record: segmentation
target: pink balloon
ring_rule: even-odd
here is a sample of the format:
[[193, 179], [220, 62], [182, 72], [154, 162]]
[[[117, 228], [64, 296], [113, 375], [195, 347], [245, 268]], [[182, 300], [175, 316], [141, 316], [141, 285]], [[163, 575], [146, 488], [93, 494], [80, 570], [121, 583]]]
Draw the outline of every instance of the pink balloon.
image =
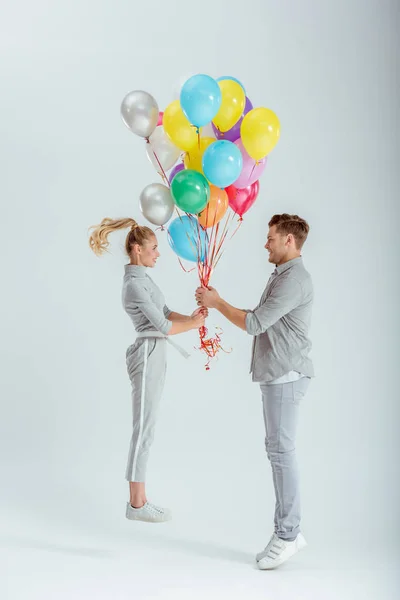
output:
[[160, 110], [159, 114], [157, 126], [161, 126], [163, 123], [163, 117], [164, 113], [161, 111]]
[[234, 142], [239, 149], [242, 155], [243, 163], [242, 171], [238, 178], [233, 184], [237, 188], [245, 188], [251, 185], [259, 179], [265, 169], [267, 161], [267, 156], [257, 162], [252, 158], [249, 155], [245, 149], [241, 139], [239, 139]]

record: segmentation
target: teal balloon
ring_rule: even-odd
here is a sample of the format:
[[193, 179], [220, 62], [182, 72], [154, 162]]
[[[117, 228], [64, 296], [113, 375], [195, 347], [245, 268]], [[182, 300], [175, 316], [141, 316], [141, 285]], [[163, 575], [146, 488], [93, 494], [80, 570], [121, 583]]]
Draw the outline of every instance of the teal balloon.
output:
[[186, 169], [177, 173], [174, 177], [171, 184], [171, 194], [177, 206], [183, 211], [187, 213], [196, 214], [200, 213], [205, 208], [208, 203], [210, 195], [210, 187], [205, 177], [199, 172], [190, 169]]
[[180, 104], [183, 111], [190, 123], [198, 128], [202, 127], [211, 122], [218, 112], [222, 101], [222, 93], [216, 80], [207, 75], [199, 74], [188, 79], [182, 87], [180, 95]]
[[243, 165], [243, 159], [240, 151], [236, 144], [226, 140], [219, 140], [210, 145], [206, 150], [203, 156], [202, 164], [204, 174], [210, 183], [220, 188], [224, 189], [234, 183], [241, 173]]
[[246, 95], [246, 91], [243, 85], [237, 78], [230, 76], [222, 76], [218, 78], [217, 81], [227, 80], [231, 80], [237, 82], [243, 89]]
[[206, 232], [200, 225], [196, 217], [184, 215], [173, 220], [168, 227], [168, 241], [173, 251], [181, 258], [191, 262], [205, 262], [206, 251], [208, 246], [208, 240]]

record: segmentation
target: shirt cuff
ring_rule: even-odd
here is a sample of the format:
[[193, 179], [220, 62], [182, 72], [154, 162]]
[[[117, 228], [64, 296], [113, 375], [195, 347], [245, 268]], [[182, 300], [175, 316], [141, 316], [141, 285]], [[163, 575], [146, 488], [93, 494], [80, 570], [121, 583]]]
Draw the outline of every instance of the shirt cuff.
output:
[[250, 335], [254, 336], [259, 334], [259, 324], [257, 319], [252, 311], [248, 311], [245, 318], [245, 324], [246, 332]]

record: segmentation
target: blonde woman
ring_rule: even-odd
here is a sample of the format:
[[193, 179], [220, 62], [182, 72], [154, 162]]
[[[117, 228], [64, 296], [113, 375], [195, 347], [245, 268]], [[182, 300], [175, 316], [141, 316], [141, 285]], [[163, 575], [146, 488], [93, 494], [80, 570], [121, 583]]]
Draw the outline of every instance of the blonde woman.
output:
[[131, 218], [115, 220], [106, 218], [97, 226], [92, 227], [89, 243], [94, 253], [100, 257], [109, 247], [108, 235], [115, 231], [130, 228], [124, 245], [130, 260], [129, 264], [125, 265], [122, 294], [124, 309], [130, 317], [136, 330], [136, 341], [127, 349], [126, 356], [127, 369], [132, 385], [133, 429], [126, 470], [126, 476], [130, 489], [130, 500], [127, 504], [126, 515], [127, 519], [151, 522], [162, 522], [171, 519], [171, 513], [168, 509], [157, 506], [147, 501], [145, 488], [146, 470], [150, 447], [153, 440], [158, 407], [165, 381], [167, 343], [173, 344], [181, 353], [187, 354], [170, 340], [170, 336], [177, 335], [202, 326], [208, 313], [204, 308], [197, 309], [191, 316], [182, 315], [168, 309], [161, 291], [148, 274], [147, 269], [154, 268], [160, 255], [156, 236], [152, 230], [145, 226], [140, 226]]

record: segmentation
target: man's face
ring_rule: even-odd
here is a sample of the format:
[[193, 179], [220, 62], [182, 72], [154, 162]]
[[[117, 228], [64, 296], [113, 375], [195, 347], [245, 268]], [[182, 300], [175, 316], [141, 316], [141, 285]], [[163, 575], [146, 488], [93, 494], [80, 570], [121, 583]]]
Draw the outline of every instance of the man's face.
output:
[[269, 254], [269, 262], [278, 265], [283, 262], [288, 251], [288, 238], [289, 236], [285, 234], [281, 234], [276, 231], [276, 226], [273, 226], [269, 229], [267, 242], [265, 246]]

